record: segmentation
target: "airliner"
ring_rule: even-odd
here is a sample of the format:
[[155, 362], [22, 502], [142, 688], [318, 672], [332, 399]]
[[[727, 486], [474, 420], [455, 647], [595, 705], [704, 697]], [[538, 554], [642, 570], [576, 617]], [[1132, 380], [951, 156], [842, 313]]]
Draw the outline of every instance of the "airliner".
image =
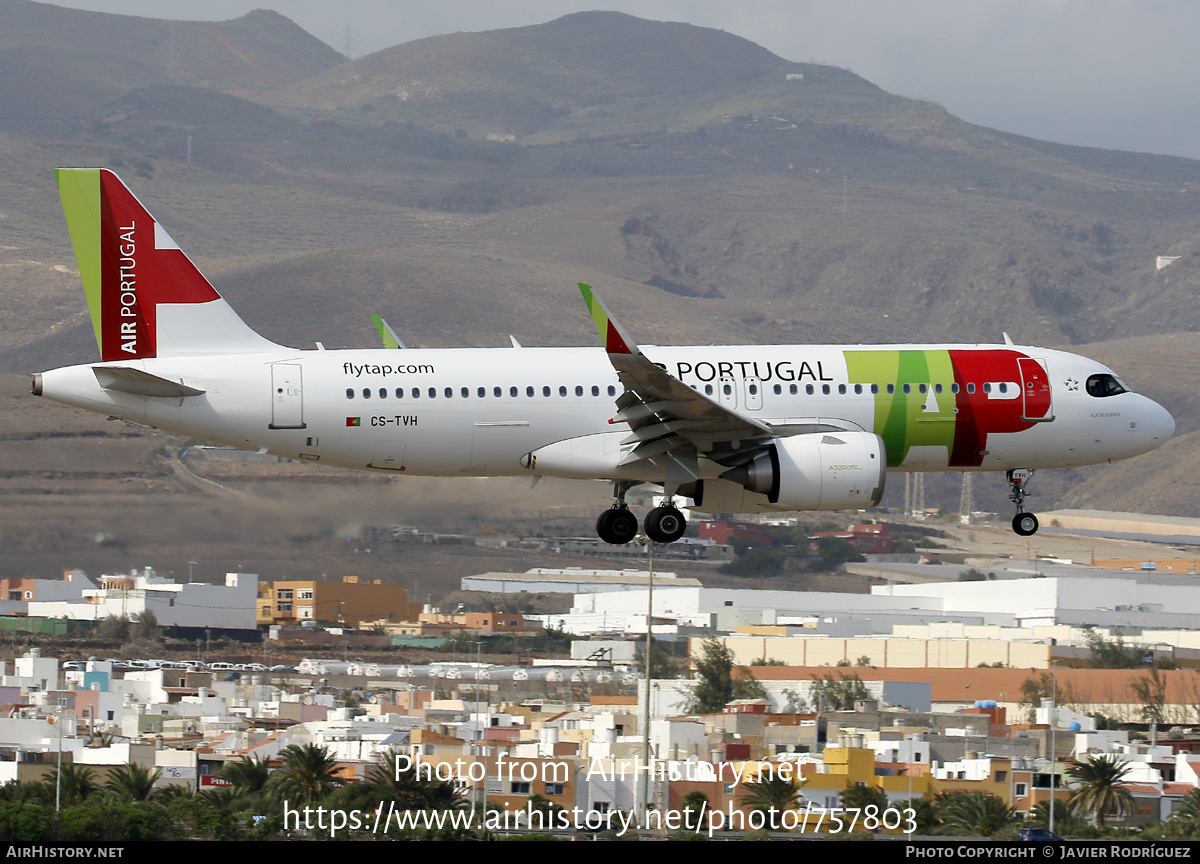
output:
[[268, 341], [246, 325], [116, 175], [104, 168], [57, 169], [56, 178], [102, 360], [34, 375], [33, 394], [153, 428], [295, 460], [396, 475], [554, 477], [608, 481], [613, 484], [613, 503], [597, 519], [597, 535], [608, 544], [628, 544], [640, 528], [625, 499], [634, 486], [661, 487], [662, 503], [650, 510], [641, 527], [653, 543], [674, 543], [687, 529], [681, 506], [717, 513], [862, 509], [879, 504], [889, 471], [1004, 471], [1016, 511], [1012, 529], [1024, 537], [1038, 531], [1038, 518], [1024, 507], [1033, 471], [1110, 462], [1154, 450], [1174, 435], [1174, 421], [1166, 409], [1132, 390], [1106, 366], [1079, 355], [1011, 343], [926, 345], [637, 346], [588, 284], [578, 287], [603, 344], [593, 347], [465, 349], [408, 349], [383, 323], [384, 349], [361, 350], [297, 350]]

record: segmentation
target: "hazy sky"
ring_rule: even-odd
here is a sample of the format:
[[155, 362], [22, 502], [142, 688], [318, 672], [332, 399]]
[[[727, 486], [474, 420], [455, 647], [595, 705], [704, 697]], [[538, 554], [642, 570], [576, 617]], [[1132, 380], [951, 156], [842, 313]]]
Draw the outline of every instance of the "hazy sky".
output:
[[892, 93], [937, 102], [964, 120], [1007, 131], [1067, 143], [1200, 158], [1200, 102], [1194, 90], [1200, 81], [1200, 3], [1195, 0], [778, 0], [753, 0], [737, 4], [724, 0], [523, 0], [519, 3], [488, 0], [202, 0], [60, 0], [56, 5], [143, 16], [192, 20], [226, 20], [258, 7], [274, 9], [344, 53], [348, 27], [355, 57], [418, 38], [449, 32], [483, 30], [540, 23], [574, 11], [608, 8], [651, 19], [681, 21], [725, 30], [756, 42], [788, 60], [828, 63], [848, 68]]

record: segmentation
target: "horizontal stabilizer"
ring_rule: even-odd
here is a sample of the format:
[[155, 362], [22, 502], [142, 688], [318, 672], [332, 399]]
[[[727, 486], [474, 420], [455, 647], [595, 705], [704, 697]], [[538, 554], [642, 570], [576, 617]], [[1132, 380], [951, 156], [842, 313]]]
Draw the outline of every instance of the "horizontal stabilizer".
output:
[[136, 369], [124, 367], [93, 367], [93, 371], [101, 387], [106, 390], [115, 391], [144, 396], [176, 398], [203, 395], [204, 391]]

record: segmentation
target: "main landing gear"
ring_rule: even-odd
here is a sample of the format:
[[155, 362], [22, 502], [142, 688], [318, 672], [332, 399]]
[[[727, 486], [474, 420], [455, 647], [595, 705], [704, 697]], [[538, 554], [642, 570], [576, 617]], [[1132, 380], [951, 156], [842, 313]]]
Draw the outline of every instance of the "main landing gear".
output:
[[1006, 472], [1006, 477], [1010, 490], [1010, 499], [1017, 506], [1017, 512], [1012, 521], [1012, 527], [1015, 533], [1020, 536], [1031, 536], [1038, 531], [1039, 523], [1035, 514], [1024, 512], [1024, 500], [1028, 494], [1027, 485], [1035, 472], [1030, 469], [1013, 469]]
[[681, 512], [669, 501], [662, 506], [654, 508], [647, 514], [644, 524], [646, 535], [653, 541], [659, 543], [673, 543], [682, 537], [686, 529], [686, 520]]
[[596, 524], [596, 530], [601, 540], [607, 543], [617, 545], [629, 543], [636, 536], [638, 525], [638, 519], [623, 504], [614, 506], [600, 515]]
[[[597, 535], [606, 543], [617, 545], [629, 543], [637, 533], [637, 519], [629, 510], [624, 497], [634, 483], [620, 480], [615, 485], [613, 506], [598, 517], [596, 525]], [[657, 543], [673, 543], [682, 537], [686, 529], [686, 519], [668, 498], [664, 505], [652, 509], [647, 515], [644, 523], [645, 533], [650, 540]]]

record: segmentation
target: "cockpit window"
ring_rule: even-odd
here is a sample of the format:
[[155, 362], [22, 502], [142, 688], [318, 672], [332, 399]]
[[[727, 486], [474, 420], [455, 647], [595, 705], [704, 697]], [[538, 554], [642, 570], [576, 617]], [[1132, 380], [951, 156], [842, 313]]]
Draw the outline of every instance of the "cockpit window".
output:
[[1086, 384], [1086, 389], [1089, 395], [1096, 397], [1108, 397], [1128, 392], [1128, 388], [1116, 376], [1109, 374], [1099, 374], [1088, 377]]

